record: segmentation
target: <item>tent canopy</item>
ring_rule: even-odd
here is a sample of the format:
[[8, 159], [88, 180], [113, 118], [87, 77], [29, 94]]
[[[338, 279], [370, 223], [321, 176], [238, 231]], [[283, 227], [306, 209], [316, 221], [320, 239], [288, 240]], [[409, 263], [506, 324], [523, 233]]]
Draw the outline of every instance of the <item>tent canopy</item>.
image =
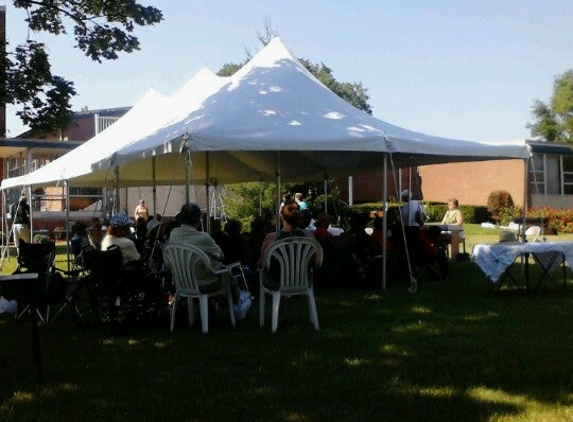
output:
[[[216, 178], [219, 184], [273, 178], [279, 173], [282, 178], [291, 180], [343, 176], [380, 170], [384, 154], [390, 154], [396, 167], [459, 161], [471, 161], [514, 158], [525, 159], [529, 156], [526, 145], [496, 145], [430, 136], [398, 127], [380, 120], [353, 107], [326, 88], [288, 51], [279, 38], [275, 38], [232, 77], [222, 78], [203, 72], [202, 78], [193, 78], [179, 93], [156, 103], [149, 109], [163, 117], [152, 117], [148, 125], [144, 125], [143, 116], [122, 123], [123, 130], [105, 137], [97, 136], [87, 142], [90, 146], [73, 152], [86, 163], [81, 172], [62, 171], [66, 156], [54, 161], [51, 176], [40, 178], [33, 172], [25, 180], [25, 184], [36, 185], [58, 179], [65, 179], [75, 186], [116, 186], [113, 170], [118, 169], [119, 186], [132, 186], [180, 184], [187, 182], [188, 160], [191, 164], [191, 180], [199, 184]], [[101, 149], [97, 154], [90, 154], [88, 148]], [[123, 118], [101, 134], [120, 124]], [[102, 147], [104, 143], [114, 144], [112, 148]], [[9, 182], [3, 181], [2, 188], [8, 187]]]

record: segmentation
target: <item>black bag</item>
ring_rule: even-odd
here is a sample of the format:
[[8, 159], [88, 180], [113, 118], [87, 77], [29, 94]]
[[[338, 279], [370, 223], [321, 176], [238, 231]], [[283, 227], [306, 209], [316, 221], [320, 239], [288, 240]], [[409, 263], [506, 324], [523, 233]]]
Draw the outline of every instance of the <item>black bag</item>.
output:
[[415, 219], [416, 223], [420, 226], [423, 226], [425, 221], [425, 216], [421, 209], [420, 210], [419, 206], [415, 214]]
[[461, 252], [463, 253], [459, 253], [456, 258], [456, 261], [461, 262], [466, 262], [470, 261], [470, 258], [469, 253], [465, 252]]

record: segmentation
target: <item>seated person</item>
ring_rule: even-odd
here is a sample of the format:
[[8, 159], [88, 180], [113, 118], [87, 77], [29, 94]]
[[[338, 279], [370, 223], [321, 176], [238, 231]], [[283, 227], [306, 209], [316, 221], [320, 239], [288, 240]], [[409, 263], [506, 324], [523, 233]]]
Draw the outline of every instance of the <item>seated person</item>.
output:
[[231, 219], [226, 222], [223, 232], [227, 234], [229, 240], [228, 245], [228, 253], [225, 253], [226, 262], [230, 263], [241, 262], [245, 265], [248, 258], [246, 249], [245, 240], [242, 234], [242, 224], [239, 220]]
[[96, 249], [101, 251], [101, 245], [103, 238], [104, 234], [101, 221], [97, 218], [94, 218], [91, 226], [88, 231], [88, 237], [90, 245]]
[[352, 266], [355, 274], [358, 278], [370, 281], [373, 277], [375, 268], [374, 261], [376, 258], [378, 247], [377, 241], [370, 235], [365, 230], [369, 220], [369, 214], [365, 213], [351, 215], [350, 227], [348, 231], [340, 235], [340, 237], [350, 239], [350, 249]]
[[[275, 242], [279, 240], [294, 236], [309, 237], [305, 231], [300, 228], [303, 220], [303, 216], [296, 203], [291, 203], [284, 206], [281, 210], [280, 214], [282, 225], [282, 229], [276, 232], [267, 234], [261, 247], [258, 263], [258, 268], [262, 268], [266, 250]], [[267, 288], [275, 290], [279, 289], [279, 273], [278, 262], [275, 267], [272, 261], [270, 267], [263, 277], [263, 283]]]
[[82, 249], [90, 245], [86, 224], [81, 221], [79, 221], [74, 224], [73, 229], [73, 235], [70, 241], [73, 255], [77, 257], [81, 253]]
[[327, 213], [323, 212], [319, 214], [319, 215], [315, 223], [314, 237], [320, 241], [324, 239], [327, 239], [333, 236], [328, 230], [330, 226], [330, 217]]
[[230, 243], [231, 239], [227, 233], [223, 231], [222, 223], [220, 219], [211, 218], [210, 225], [210, 236], [220, 248], [222, 252], [223, 256], [222, 262], [226, 265], [230, 263], [228, 256], [230, 252]]
[[131, 222], [126, 212], [118, 212], [111, 219], [110, 224], [107, 229], [107, 233], [102, 241], [101, 248], [103, 250], [107, 250], [111, 245], [116, 245], [120, 248], [124, 264], [125, 264], [131, 261], [139, 261], [141, 257], [133, 240], [129, 238]]
[[[448, 209], [445, 214], [440, 224], [446, 226], [456, 226], [461, 227], [463, 224], [463, 216], [462, 212], [458, 208], [459, 204], [457, 198], [449, 198], [448, 201]], [[445, 243], [451, 243], [451, 237], [452, 239], [451, 231], [447, 231], [447, 227], [443, 227], [442, 238]], [[459, 230], [459, 237], [462, 238], [463, 236], [463, 231]]]
[[[205, 252], [211, 263], [212, 268], [219, 269], [224, 267], [223, 261], [224, 257], [223, 251], [211, 236], [207, 232], [203, 231], [202, 220], [202, 212], [198, 205], [190, 202], [182, 206], [180, 213], [178, 215], [178, 220], [180, 227], [174, 228], [171, 232], [169, 238], [169, 243], [184, 243], [189, 244], [198, 248]], [[239, 300], [239, 289], [236, 280], [227, 274], [218, 275], [209, 273], [206, 268], [201, 273], [199, 270], [199, 289], [205, 293], [213, 292], [219, 290], [225, 283], [229, 283], [234, 303], [237, 305]], [[237, 317], [242, 318], [245, 314], [237, 314], [237, 307], [235, 311]]]
[[441, 225], [445, 225], [462, 226], [463, 224], [463, 216], [462, 211], [458, 209], [459, 201], [455, 198], [449, 198], [448, 201], [448, 209], [445, 214], [441, 222]]

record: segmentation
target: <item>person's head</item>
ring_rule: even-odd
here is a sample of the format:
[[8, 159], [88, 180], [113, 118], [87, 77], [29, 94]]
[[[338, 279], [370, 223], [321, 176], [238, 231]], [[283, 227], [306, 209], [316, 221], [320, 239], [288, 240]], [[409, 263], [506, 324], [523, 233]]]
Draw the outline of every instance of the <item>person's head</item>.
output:
[[162, 219], [162, 215], [160, 213], [156, 213], [158, 214], [155, 214], [155, 217], [156, 221], [160, 222]]
[[295, 199], [298, 203], [298, 201], [302, 201], [303, 199], [303, 194], [299, 192], [298, 192], [296, 193], [295, 194]]
[[201, 222], [201, 217], [202, 213], [200, 207], [195, 203], [189, 202], [182, 206], [179, 215], [179, 223], [196, 227], [200, 226]]
[[457, 199], [455, 198], [451, 198], [449, 199], [448, 200], [448, 208], [451, 209], [456, 209], [458, 207], [459, 203]]
[[407, 202], [411, 199], [411, 195], [409, 190], [406, 189], [401, 192], [401, 198], [403, 202]]
[[110, 223], [107, 230], [107, 233], [118, 237], [123, 237], [130, 233], [130, 227], [132, 223], [127, 213], [123, 212], [118, 212], [111, 217]]
[[281, 210], [281, 219], [284, 226], [288, 225], [291, 229], [295, 229], [300, 227], [302, 219], [302, 214], [299, 209], [297, 204], [293, 203], [284, 206]]
[[274, 215], [272, 211], [268, 208], [264, 208], [262, 211], [262, 219], [266, 222], [272, 222]]
[[308, 227], [311, 224], [312, 220], [312, 214], [311, 210], [307, 209], [303, 210], [301, 210], [301, 214], [302, 216], [300, 224], [300, 228], [304, 229]]
[[22, 195], [19, 199], [19, 203], [22, 204], [26, 204], [27, 202], [27, 197], [23, 195], [23, 197]]
[[327, 213], [323, 212], [321, 212], [318, 216], [316, 221], [315, 223], [315, 227], [320, 228], [327, 228], [330, 226], [331, 220], [330, 222], [330, 217]]
[[224, 230], [224, 231], [230, 235], [235, 236], [240, 235], [242, 230], [242, 223], [238, 220], [234, 219], [229, 219], [225, 225]]
[[86, 224], [82, 221], [79, 221], [75, 223], [73, 227], [73, 231], [76, 235], [81, 236], [86, 235], [87, 233], [87, 228]]
[[142, 199], [139, 200], [139, 205], [143, 206], [144, 204], [145, 206], [145, 201]]
[[220, 219], [218, 219], [211, 217], [210, 224], [210, 229], [211, 233], [218, 233], [222, 231], [222, 223]]

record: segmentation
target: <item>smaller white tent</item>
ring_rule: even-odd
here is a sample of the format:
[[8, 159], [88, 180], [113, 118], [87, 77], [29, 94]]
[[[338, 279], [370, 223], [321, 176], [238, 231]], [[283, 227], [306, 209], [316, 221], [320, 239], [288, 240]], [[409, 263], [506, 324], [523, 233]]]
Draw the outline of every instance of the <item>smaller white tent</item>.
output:
[[100, 133], [68, 153], [33, 172], [22, 176], [2, 180], [2, 189], [25, 185], [47, 186], [57, 184], [63, 181], [68, 181], [70, 186], [93, 187], [113, 186], [115, 182], [115, 175], [107, 169], [97, 172], [93, 171], [93, 164], [112, 155], [123, 146], [148, 134], [177, 118], [191, 108], [195, 108], [197, 103], [221, 84], [224, 79], [219, 77], [207, 69], [203, 69], [198, 72], [182, 87], [168, 98], [152, 88], [147, 91], [126, 114], [113, 124]]

